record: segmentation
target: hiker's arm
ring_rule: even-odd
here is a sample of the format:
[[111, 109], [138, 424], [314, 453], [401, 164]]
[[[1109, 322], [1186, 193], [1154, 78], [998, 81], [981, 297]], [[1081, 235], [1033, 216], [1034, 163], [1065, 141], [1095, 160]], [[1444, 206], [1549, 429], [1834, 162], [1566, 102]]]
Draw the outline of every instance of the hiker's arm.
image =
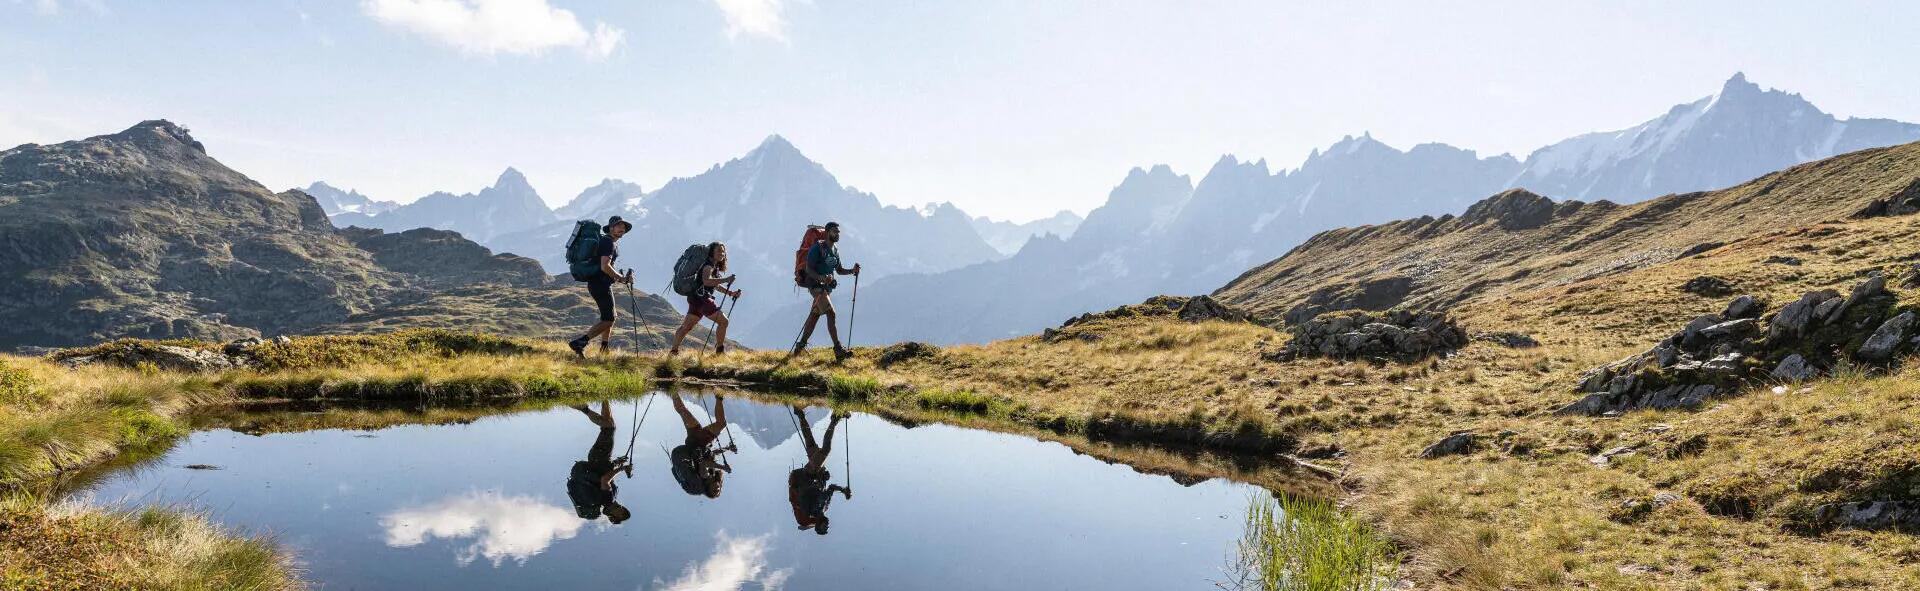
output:
[[843, 267], [836, 270], [840, 275], [858, 275], [861, 269], [860, 264], [856, 263], [851, 269]]
[[600, 256], [600, 270], [608, 277], [613, 278], [617, 281], [625, 283], [632, 281], [630, 277], [623, 276], [615, 271], [611, 264], [612, 256]]
[[844, 498], [850, 499], [851, 491], [849, 488], [836, 484], [828, 486], [827, 493], [829, 497], [836, 489], [842, 494]]

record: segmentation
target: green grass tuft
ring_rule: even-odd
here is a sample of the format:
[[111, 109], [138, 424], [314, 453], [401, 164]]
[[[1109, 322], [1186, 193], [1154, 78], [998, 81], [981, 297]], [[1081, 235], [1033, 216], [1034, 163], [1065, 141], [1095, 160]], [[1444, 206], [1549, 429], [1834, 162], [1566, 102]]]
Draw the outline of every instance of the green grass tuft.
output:
[[1265, 591], [1371, 591], [1389, 589], [1394, 585], [1397, 564], [1390, 543], [1381, 535], [1326, 502], [1281, 495], [1276, 498], [1258, 494], [1249, 500], [1244, 536], [1237, 550], [1238, 556], [1229, 573], [1235, 578], [1224, 587]]

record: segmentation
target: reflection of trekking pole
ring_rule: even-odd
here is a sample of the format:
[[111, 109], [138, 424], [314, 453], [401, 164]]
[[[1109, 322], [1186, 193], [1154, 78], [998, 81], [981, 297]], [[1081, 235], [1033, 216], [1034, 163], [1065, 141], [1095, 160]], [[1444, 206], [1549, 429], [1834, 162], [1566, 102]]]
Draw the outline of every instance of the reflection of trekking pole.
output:
[[846, 498], [850, 499], [852, 490], [851, 485], [850, 455], [851, 451], [850, 446], [850, 431], [851, 417], [849, 416], [843, 428], [843, 445], [846, 449], [843, 455], [847, 483], [844, 494]]
[[858, 287], [860, 278], [860, 274], [856, 273], [850, 307], [849, 328], [847, 341], [849, 350], [854, 346], [854, 324], [857, 318]]
[[631, 460], [631, 456], [633, 448], [637, 440], [637, 435], [645, 418], [650, 411], [651, 404], [656, 396], [648, 394], [646, 407], [645, 411], [641, 411], [639, 403], [635, 402], [634, 408], [637, 413], [637, 417], [633, 422], [632, 431], [630, 435], [630, 440], [625, 457]]

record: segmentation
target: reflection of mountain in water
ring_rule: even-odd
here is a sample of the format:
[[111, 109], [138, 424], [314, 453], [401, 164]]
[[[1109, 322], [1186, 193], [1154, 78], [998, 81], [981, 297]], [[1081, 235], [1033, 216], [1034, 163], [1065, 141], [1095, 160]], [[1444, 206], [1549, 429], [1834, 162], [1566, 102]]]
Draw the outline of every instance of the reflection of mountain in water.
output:
[[744, 404], [736, 406], [729, 404], [728, 417], [730, 423], [754, 442], [761, 450], [769, 450], [782, 444], [797, 435], [797, 428], [790, 407], [766, 404]]

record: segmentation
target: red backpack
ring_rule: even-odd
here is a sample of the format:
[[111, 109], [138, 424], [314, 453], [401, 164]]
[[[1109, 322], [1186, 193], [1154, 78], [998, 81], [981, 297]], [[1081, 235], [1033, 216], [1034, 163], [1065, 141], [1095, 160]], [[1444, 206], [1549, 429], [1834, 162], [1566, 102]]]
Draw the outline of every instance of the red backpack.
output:
[[799, 287], [812, 287], [812, 282], [805, 271], [807, 254], [812, 246], [827, 239], [825, 227], [814, 225], [809, 225], [804, 235], [801, 243], [795, 254], [794, 273], [794, 280]]

